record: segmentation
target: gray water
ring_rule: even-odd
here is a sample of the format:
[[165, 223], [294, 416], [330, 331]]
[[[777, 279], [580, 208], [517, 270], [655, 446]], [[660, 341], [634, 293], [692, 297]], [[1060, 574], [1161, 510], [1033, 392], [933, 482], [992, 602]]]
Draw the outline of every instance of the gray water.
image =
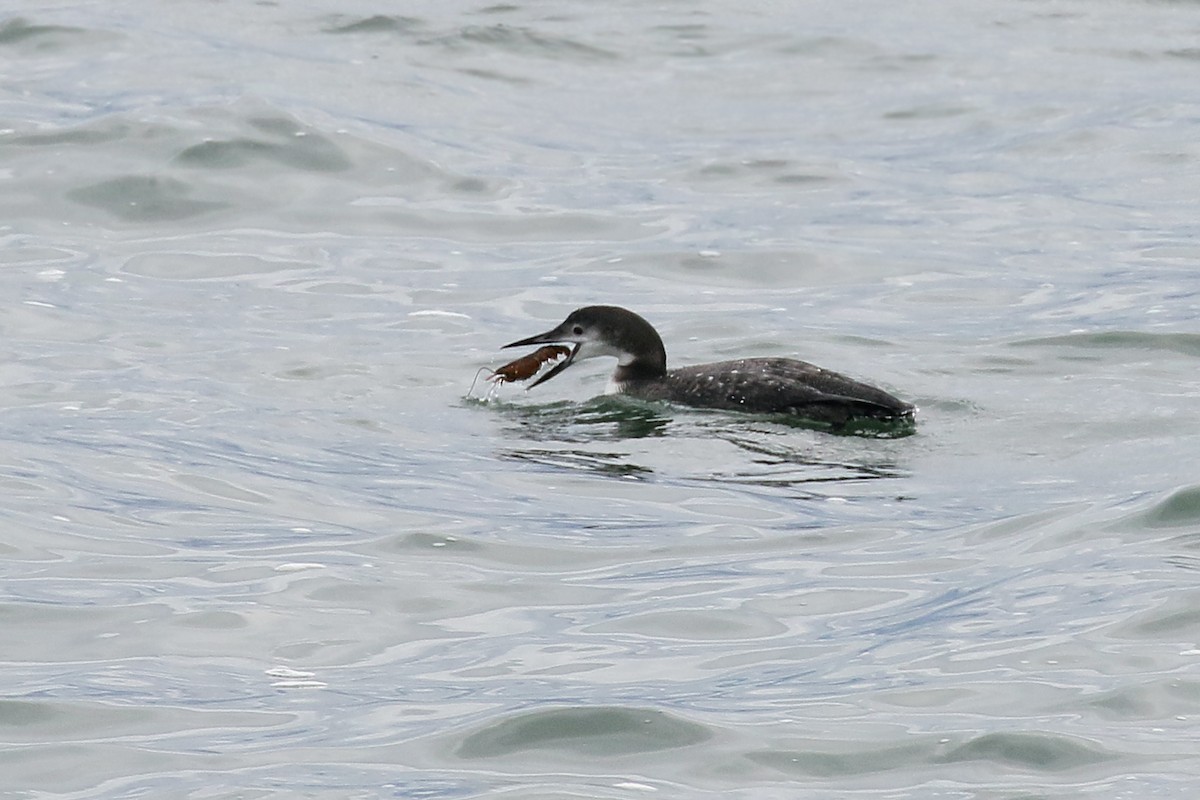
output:
[[[1200, 781], [1200, 425], [1197, 418], [1200, 280], [1200, 4], [1179, 2], [777, 3], [312, 3], [8, 3], [0, 7], [0, 521], [0, 797], [235, 798], [1195, 798]], [[611, 365], [587, 361], [532, 392], [505, 385], [489, 402], [467, 396], [475, 372], [511, 358], [499, 345], [552, 327], [576, 305], [628, 305], [660, 327], [673, 364], [755, 355], [797, 356], [872, 381], [921, 406], [917, 433], [902, 439], [838, 436], [763, 419], [598, 399]]]

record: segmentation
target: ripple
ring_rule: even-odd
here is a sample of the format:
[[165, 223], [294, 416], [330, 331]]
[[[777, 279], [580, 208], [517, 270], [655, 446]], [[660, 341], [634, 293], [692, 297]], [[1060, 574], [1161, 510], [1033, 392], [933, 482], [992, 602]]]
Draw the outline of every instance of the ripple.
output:
[[1029, 339], [1011, 342], [1014, 347], [1035, 346], [1066, 347], [1092, 349], [1118, 349], [1162, 351], [1174, 352], [1192, 356], [1200, 356], [1200, 334], [1180, 333], [1156, 333], [1126, 330], [1083, 333]]
[[1178, 490], [1138, 516], [1144, 525], [1151, 528], [1171, 528], [1200, 526], [1200, 486], [1193, 486]]
[[69, 49], [81, 41], [102, 41], [108, 38], [115, 38], [110, 35], [72, 26], [36, 23], [22, 17], [13, 17], [0, 25], [0, 47], [15, 47], [39, 51], [55, 51]]
[[325, 31], [332, 34], [385, 33], [408, 33], [423, 26], [424, 22], [419, 18], [396, 15], [377, 14], [367, 17], [354, 19], [347, 21], [340, 17], [330, 23]]
[[457, 756], [466, 759], [494, 758], [524, 751], [554, 752], [589, 757], [611, 757], [691, 746], [708, 740], [712, 734], [707, 728], [685, 721], [661, 711], [618, 707], [575, 707], [525, 713], [492, 724], [466, 737], [457, 750]]
[[1105, 693], [1091, 700], [1088, 705], [1100, 712], [1103, 718], [1118, 720], [1134, 720], [1150, 722], [1185, 715], [1193, 717], [1200, 712], [1200, 681], [1163, 676], [1143, 685], [1122, 687]]
[[1073, 769], [1095, 763], [1118, 758], [1117, 754], [1109, 752], [1088, 741], [1066, 736], [1043, 733], [1007, 732], [986, 734], [973, 739], [952, 749], [938, 760], [942, 762], [977, 761], [988, 761], [1043, 772], [1054, 772]]
[[695, 641], [740, 640], [762, 639], [785, 632], [788, 627], [773, 617], [765, 614], [756, 614], [745, 610], [723, 611], [705, 609], [687, 610], [683, 609], [631, 615], [614, 621], [594, 626], [589, 630], [598, 633], [631, 633], [660, 640], [671, 639]]
[[933, 748], [933, 744], [923, 743], [895, 746], [857, 747], [847, 752], [833, 752], [813, 750], [765, 750], [749, 752], [745, 755], [751, 761], [786, 773], [825, 777], [863, 775], [911, 767], [912, 763], [928, 756]]
[[185, 148], [175, 158], [177, 164], [215, 169], [228, 169], [248, 166], [255, 162], [272, 162], [296, 169], [314, 172], [338, 172], [348, 170], [353, 163], [331, 139], [311, 131], [286, 118], [274, 117], [260, 117], [247, 120], [248, 124], [265, 134], [276, 137], [276, 141], [240, 137], [221, 140], [211, 140]]
[[490, 25], [468, 25], [455, 32], [438, 37], [436, 42], [459, 50], [466, 45], [477, 46], [485, 50], [497, 49], [525, 56], [538, 56], [557, 60], [593, 62], [614, 60], [617, 56], [612, 52], [583, 42], [574, 38], [546, 33], [532, 28], [500, 24]]
[[152, 175], [127, 175], [98, 182], [69, 191], [67, 196], [79, 203], [104, 210], [125, 221], [138, 222], [171, 221], [192, 218], [230, 207], [230, 203], [212, 200], [191, 199], [194, 187], [180, 180]]
[[225, 279], [311, 269], [311, 265], [290, 261], [276, 260], [250, 254], [205, 254], [183, 251], [148, 252], [133, 256], [126, 260], [121, 267], [121, 272], [129, 275], [174, 280], [202, 280]]

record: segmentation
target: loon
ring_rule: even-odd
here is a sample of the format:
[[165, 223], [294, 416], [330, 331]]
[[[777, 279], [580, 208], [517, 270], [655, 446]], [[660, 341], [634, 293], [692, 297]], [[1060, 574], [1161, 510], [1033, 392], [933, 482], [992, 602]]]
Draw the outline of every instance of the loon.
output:
[[560, 325], [546, 332], [504, 345], [508, 348], [551, 343], [574, 344], [566, 358], [530, 385], [529, 389], [552, 378], [578, 360], [600, 356], [615, 356], [618, 362], [608, 390], [646, 400], [670, 402], [694, 407], [766, 414], [789, 414], [839, 429], [855, 418], [892, 422], [912, 422], [916, 408], [878, 388], [802, 361], [784, 358], [752, 358], [712, 363], [667, 370], [664, 343], [655, 328], [640, 315], [618, 306], [596, 305], [576, 309]]

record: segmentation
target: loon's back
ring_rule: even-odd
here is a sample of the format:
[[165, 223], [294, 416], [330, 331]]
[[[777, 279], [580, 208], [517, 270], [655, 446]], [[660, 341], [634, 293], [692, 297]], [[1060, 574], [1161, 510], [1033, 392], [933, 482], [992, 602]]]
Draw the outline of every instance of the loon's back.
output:
[[667, 401], [697, 407], [760, 413], [788, 413], [807, 419], [839, 426], [855, 418], [894, 420], [911, 418], [915, 408], [880, 389], [803, 361], [783, 358], [752, 358], [706, 364], [669, 370], [665, 376], [627, 382], [620, 387], [625, 393], [646, 399]]

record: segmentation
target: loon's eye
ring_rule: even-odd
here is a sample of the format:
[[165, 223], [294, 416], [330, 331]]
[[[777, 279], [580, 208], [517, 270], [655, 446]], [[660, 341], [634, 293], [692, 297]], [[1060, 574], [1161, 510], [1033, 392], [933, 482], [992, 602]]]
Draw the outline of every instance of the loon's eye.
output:
[[583, 335], [583, 328], [577, 324], [573, 329], [573, 335]]

